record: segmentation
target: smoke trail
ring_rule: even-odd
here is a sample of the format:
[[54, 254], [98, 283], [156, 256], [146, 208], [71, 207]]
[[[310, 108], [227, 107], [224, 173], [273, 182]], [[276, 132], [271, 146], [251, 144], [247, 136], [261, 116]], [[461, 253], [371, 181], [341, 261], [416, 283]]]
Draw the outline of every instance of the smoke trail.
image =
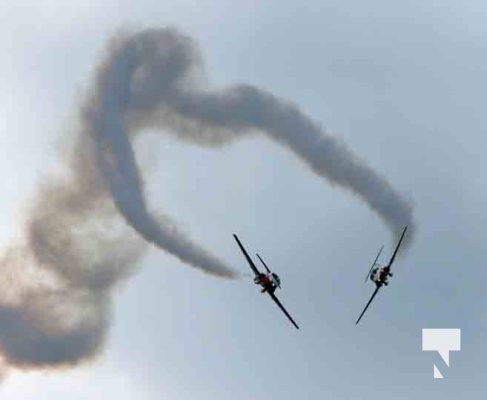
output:
[[72, 365], [96, 354], [102, 347], [110, 319], [110, 295], [117, 283], [132, 273], [149, 242], [167, 251], [187, 264], [217, 276], [232, 278], [236, 274], [221, 261], [194, 243], [165, 216], [156, 216], [148, 209], [144, 195], [142, 178], [136, 163], [131, 141], [143, 128], [164, 128], [181, 139], [205, 146], [219, 147], [248, 134], [260, 132], [293, 152], [317, 175], [356, 194], [397, 233], [406, 224], [413, 226], [411, 207], [383, 179], [358, 158], [341, 142], [325, 133], [294, 105], [256, 87], [242, 85], [219, 91], [209, 90], [202, 78], [202, 62], [195, 42], [173, 29], [157, 29], [130, 35], [119, 35], [112, 40], [96, 72], [92, 88], [80, 111], [80, 120], [72, 152], [67, 156], [64, 174], [50, 177], [40, 188], [27, 217], [24, 241], [7, 249], [0, 257], [0, 355], [6, 365], [29, 368]]
[[[127, 219], [143, 236], [185, 259], [181, 248], [174, 246], [169, 250], [167, 228], [153, 219], [147, 212], [141, 195], [140, 182], [129, 138], [144, 128], [168, 128], [180, 138], [208, 146], [220, 146], [240, 136], [258, 131], [291, 150], [318, 175], [351, 191], [359, 197], [387, 223], [394, 233], [400, 233], [405, 224], [410, 226], [409, 239], [413, 230], [412, 208], [381, 176], [376, 173], [336, 138], [326, 134], [296, 106], [256, 87], [241, 85], [220, 91], [207, 90], [197, 78], [202, 75], [202, 62], [196, 47], [191, 39], [170, 28], [145, 31], [115, 43], [103, 67], [97, 83], [96, 106], [91, 110], [92, 132], [99, 145], [99, 164], [107, 180], [118, 207]], [[108, 154], [105, 148], [113, 149]], [[123, 192], [128, 186], [133, 189]]]

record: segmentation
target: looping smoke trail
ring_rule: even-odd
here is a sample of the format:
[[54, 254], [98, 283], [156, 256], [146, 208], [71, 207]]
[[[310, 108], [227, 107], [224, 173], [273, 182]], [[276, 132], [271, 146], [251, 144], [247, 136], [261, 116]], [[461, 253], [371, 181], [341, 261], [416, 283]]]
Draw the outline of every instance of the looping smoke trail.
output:
[[[127, 126], [128, 115], [131, 109], [132, 92], [131, 85], [137, 74], [147, 61], [152, 59], [152, 53], [140, 53], [140, 49], [145, 43], [136, 37], [126, 41], [114, 51], [99, 71], [97, 82], [91, 101], [85, 108], [84, 119], [86, 131], [94, 140], [96, 162], [108, 186], [117, 207], [129, 223], [147, 240], [166, 250], [188, 264], [202, 269], [213, 274], [231, 278], [237, 275], [220, 261], [193, 243], [166, 218], [156, 218], [148, 211], [142, 188], [142, 183], [131, 144], [128, 137], [129, 132]], [[173, 86], [171, 71], [161, 70], [149, 71], [154, 74], [163, 74], [158, 78]], [[179, 62], [174, 62], [172, 52], [165, 60], [162, 48], [155, 61], [162, 61], [166, 65], [178, 66]], [[157, 37], [151, 39], [158, 45], [164, 44], [164, 36], [160, 36], [162, 43], [157, 43]], [[147, 111], [152, 105], [148, 102], [142, 110]], [[164, 89], [158, 81], [159, 91]], [[155, 89], [151, 87], [144, 93]]]
[[[67, 159], [64, 175], [52, 177], [41, 186], [29, 212], [23, 242], [6, 250], [0, 257], [0, 356], [6, 365], [27, 368], [51, 367], [75, 364], [101, 351], [110, 318], [110, 294], [117, 283], [132, 273], [149, 242], [167, 251], [187, 264], [217, 276], [232, 278], [237, 274], [220, 260], [194, 243], [165, 216], [156, 216], [148, 210], [143, 190], [143, 184], [130, 140], [144, 128], [166, 128], [179, 138], [206, 146], [221, 146], [247, 134], [260, 132], [293, 152], [317, 175], [354, 193], [382, 218], [395, 233], [407, 224], [413, 232], [412, 208], [383, 178], [357, 157], [340, 141], [324, 132], [296, 106], [256, 87], [241, 84], [222, 91], [211, 91], [202, 80], [202, 61], [194, 41], [173, 29], [153, 29], [130, 35], [119, 35], [114, 38], [97, 70], [91, 91], [80, 112], [80, 122], [72, 152]], [[129, 225], [123, 224], [120, 214]]]
[[[135, 134], [143, 127], [170, 128], [174, 134], [181, 138], [209, 146], [219, 146], [247, 133], [257, 130], [294, 152], [316, 174], [351, 191], [364, 201], [387, 223], [394, 233], [399, 234], [405, 225], [409, 225], [409, 240], [414, 230], [411, 206], [380, 175], [376, 173], [336, 138], [325, 133], [294, 104], [281, 100], [272, 94], [253, 86], [241, 85], [221, 91], [212, 91], [199, 84], [196, 76], [202, 76], [202, 62], [195, 44], [187, 37], [172, 29], [160, 29], [142, 32], [117, 43], [104, 65], [98, 81], [96, 98], [101, 107], [96, 107], [96, 118], [92, 131], [100, 146], [99, 164], [106, 177], [118, 207], [130, 223], [147, 238], [159, 243], [158, 236], [164, 236], [160, 247], [166, 247], [165, 226], [156, 222], [146, 211], [140, 188], [140, 180], [128, 136]], [[127, 193], [138, 196], [128, 198], [121, 191], [127, 187], [133, 187]], [[108, 154], [105, 147], [111, 148]]]

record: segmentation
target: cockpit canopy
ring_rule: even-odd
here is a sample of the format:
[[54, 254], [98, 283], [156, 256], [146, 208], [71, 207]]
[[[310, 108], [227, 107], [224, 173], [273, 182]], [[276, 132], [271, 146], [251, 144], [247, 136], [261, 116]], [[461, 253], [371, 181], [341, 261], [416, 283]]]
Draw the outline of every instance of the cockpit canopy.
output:
[[274, 273], [271, 274], [273, 282], [276, 286], [280, 286], [280, 279], [278, 275]]

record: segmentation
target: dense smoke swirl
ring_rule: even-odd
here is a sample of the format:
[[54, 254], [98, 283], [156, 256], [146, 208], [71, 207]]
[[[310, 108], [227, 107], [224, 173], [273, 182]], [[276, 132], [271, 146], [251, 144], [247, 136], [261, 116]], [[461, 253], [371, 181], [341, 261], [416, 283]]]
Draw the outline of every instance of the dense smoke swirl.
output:
[[255, 86], [239, 85], [223, 90], [212, 90], [202, 79], [203, 64], [195, 42], [173, 29], [153, 29], [130, 35], [116, 35], [97, 69], [92, 87], [80, 111], [80, 124], [74, 131], [75, 144], [67, 160], [64, 176], [52, 176], [43, 183], [32, 203], [25, 230], [26, 236], [23, 243], [6, 249], [0, 259], [0, 351], [6, 365], [29, 368], [75, 364], [96, 354], [102, 347], [110, 319], [110, 295], [117, 282], [131, 273], [149, 242], [173, 255], [186, 264], [216, 276], [232, 278], [237, 275], [225, 263], [192, 241], [165, 216], [155, 215], [148, 209], [141, 174], [137, 165], [131, 141], [144, 128], [159, 129], [183, 140], [217, 148], [246, 135], [260, 133], [290, 150], [314, 173], [325, 181], [346, 189], [363, 201], [397, 234], [408, 224], [411, 240], [414, 229], [411, 206], [380, 176], [336, 138], [326, 133], [295, 105]]

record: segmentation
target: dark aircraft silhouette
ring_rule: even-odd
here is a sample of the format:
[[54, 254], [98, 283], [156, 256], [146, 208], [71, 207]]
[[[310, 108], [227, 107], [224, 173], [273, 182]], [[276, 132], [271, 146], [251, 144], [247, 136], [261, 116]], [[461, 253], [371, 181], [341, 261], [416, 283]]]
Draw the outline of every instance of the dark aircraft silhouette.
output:
[[280, 308], [296, 328], [299, 329], [299, 327], [275, 295], [274, 293], [277, 288], [281, 289], [281, 284], [279, 276], [271, 271], [261, 257], [257, 253], [257, 256], [265, 268], [267, 273], [260, 272], [250, 257], [240, 241], [236, 234], [232, 234], [241, 250], [255, 275], [254, 279], [254, 283], [260, 285], [262, 288], [261, 293], [268, 293], [272, 299]]
[[403, 231], [398, 243], [392, 256], [389, 262], [386, 266], [380, 266], [377, 261], [382, 251], [383, 245], [381, 248], [369, 271], [366, 276], [366, 280], [368, 278], [374, 282], [376, 286], [376, 288], [367, 304], [357, 320], [356, 323], [357, 325], [361, 319], [377, 294], [379, 290], [383, 285], [388, 286], [388, 278], [394, 275], [390, 272], [391, 268], [406, 231], [407, 229], [407, 225]]

